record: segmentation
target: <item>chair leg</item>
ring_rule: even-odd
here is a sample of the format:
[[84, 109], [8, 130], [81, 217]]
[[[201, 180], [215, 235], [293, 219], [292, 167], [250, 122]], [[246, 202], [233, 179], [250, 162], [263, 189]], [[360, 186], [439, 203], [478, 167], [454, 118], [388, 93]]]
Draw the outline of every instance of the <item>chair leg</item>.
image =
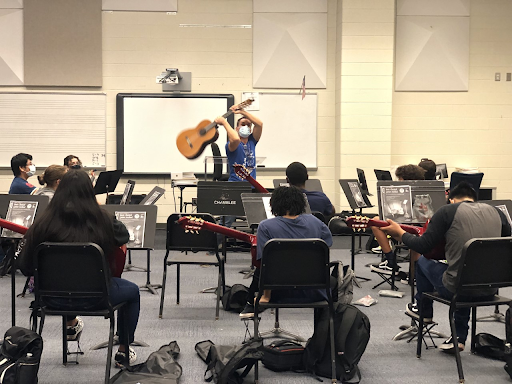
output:
[[336, 367], [335, 353], [334, 324], [333, 318], [334, 316], [333, 309], [329, 307], [330, 317], [330, 342], [331, 364], [331, 375], [332, 383], [334, 384], [337, 382]]
[[216, 313], [215, 320], [218, 320], [219, 318], [220, 307], [220, 303], [222, 284], [222, 268], [221, 264], [219, 264], [218, 283], [216, 291]]
[[177, 280], [176, 297], [176, 304], [179, 305], [180, 299], [180, 264], [176, 264], [177, 266]]
[[160, 306], [159, 313], [159, 317], [161, 320], [163, 313], [163, 309], [165, 293], [166, 280], [167, 274], [167, 260], [168, 252], [167, 252], [165, 257], [164, 258], [164, 265], [163, 276], [161, 293]]
[[[254, 315], [253, 322], [254, 320], [254, 339], [258, 339], [260, 338], [259, 331], [259, 315], [258, 306], [259, 300], [257, 300], [255, 304]], [[258, 365], [258, 360], [257, 360], [254, 365], [254, 379], [256, 384], [258, 383], [259, 376]]]
[[473, 354], [475, 350], [476, 336], [476, 331], [477, 311], [477, 307], [472, 307], [472, 313], [471, 315], [472, 319], [471, 334], [471, 348], [470, 350]]
[[459, 383], [464, 383], [464, 378], [462, 365], [459, 347], [458, 346], [458, 342], [455, 325], [454, 316], [454, 308], [450, 305], [449, 313], [450, 327], [452, 336], [452, 340], [454, 344], [457, 367], [459, 378]]
[[62, 341], [63, 345], [62, 352], [63, 365], [66, 366], [67, 364], [67, 353], [68, 349], [67, 340], [67, 318], [66, 316], [62, 316]]
[[[109, 337], [108, 346], [106, 367], [105, 374], [105, 384], [109, 384], [112, 360], [113, 345], [114, 337], [114, 315], [115, 314], [111, 313], [109, 319], [110, 320]], [[126, 352], [129, 353], [128, 349]]]
[[421, 352], [423, 336], [424, 319], [423, 314], [423, 294], [420, 299], [419, 308], [419, 318], [420, 316], [417, 332], [417, 358], [421, 358]]

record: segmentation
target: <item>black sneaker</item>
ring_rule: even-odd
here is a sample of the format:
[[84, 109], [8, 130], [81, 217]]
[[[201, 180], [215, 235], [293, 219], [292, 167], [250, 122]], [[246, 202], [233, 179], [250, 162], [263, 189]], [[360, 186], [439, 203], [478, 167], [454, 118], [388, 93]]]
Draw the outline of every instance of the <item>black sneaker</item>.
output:
[[[117, 368], [121, 368], [125, 366], [127, 361], [126, 353], [124, 352], [118, 351], [115, 356], [115, 365]], [[129, 348], [129, 365], [133, 365], [133, 363], [135, 363], [137, 356], [134, 350], [130, 347]]]
[[[406, 306], [406, 314], [413, 318], [414, 319], [419, 321], [420, 320], [419, 311], [417, 304], [408, 303]], [[431, 323], [433, 322], [433, 318], [431, 317], [424, 317], [424, 322], [427, 323]]]
[[[451, 354], [455, 353], [455, 348], [452, 337], [450, 337], [450, 338], [446, 340], [440, 345], [439, 346], [439, 350], [440, 350], [447, 353], [451, 353]], [[459, 341], [458, 343], [459, 351], [461, 352], [465, 349], [465, 344]]]
[[245, 307], [239, 315], [240, 318], [250, 318], [254, 317], [254, 313], [255, 309], [254, 310], [254, 305], [250, 304], [251, 303], [246, 303]]

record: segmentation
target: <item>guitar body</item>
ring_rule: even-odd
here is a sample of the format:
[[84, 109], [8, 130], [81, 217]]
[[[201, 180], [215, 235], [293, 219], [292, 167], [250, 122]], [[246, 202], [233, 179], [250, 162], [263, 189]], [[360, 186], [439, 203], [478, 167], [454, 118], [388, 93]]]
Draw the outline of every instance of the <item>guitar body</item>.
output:
[[218, 139], [219, 134], [216, 128], [208, 129], [210, 130], [204, 129], [212, 123], [208, 120], [203, 120], [198, 124], [196, 128], [184, 130], [178, 136], [176, 140], [177, 147], [182, 155], [189, 159], [194, 159], [200, 156], [206, 147], [207, 146]]

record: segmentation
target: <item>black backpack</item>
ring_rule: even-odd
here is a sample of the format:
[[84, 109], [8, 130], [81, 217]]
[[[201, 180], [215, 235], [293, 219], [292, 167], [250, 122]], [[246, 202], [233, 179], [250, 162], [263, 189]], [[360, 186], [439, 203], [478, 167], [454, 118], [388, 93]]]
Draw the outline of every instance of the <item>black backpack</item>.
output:
[[504, 368], [509, 375], [512, 380], [512, 346], [511, 348], [512, 342], [512, 317], [511, 308], [509, 307], [506, 312], [505, 319], [505, 330], [506, 336], [504, 350], [504, 356], [503, 358], [506, 363]]
[[248, 288], [242, 284], [235, 284], [230, 287], [226, 287], [225, 292], [221, 299], [224, 310], [228, 311], [232, 311], [240, 313], [244, 309], [247, 302]]
[[[209, 340], [197, 343], [195, 348], [199, 356], [208, 364], [205, 374], [205, 381], [209, 382], [212, 381], [217, 384], [242, 384], [245, 378], [257, 361], [262, 359], [263, 353], [261, 350], [262, 346], [262, 340], [251, 340], [244, 344], [240, 345], [220, 346], [214, 344]], [[243, 369], [242, 373], [237, 371]]]
[[[358, 383], [360, 380], [360, 373], [358, 367], [358, 363], [365, 350], [370, 338], [370, 323], [368, 317], [357, 308], [349, 304], [334, 303], [334, 328], [336, 363], [336, 374], [338, 379], [344, 382]], [[317, 318], [312, 338], [309, 339], [305, 349], [304, 358], [304, 364], [307, 371], [323, 377], [331, 378], [331, 360], [329, 336], [329, 314], [328, 309], [323, 309]]]
[[38, 380], [37, 376], [43, 347], [43, 341], [40, 335], [28, 329], [15, 326], [6, 331], [0, 351], [0, 382], [4, 384], [37, 384]]
[[498, 360], [504, 360], [505, 348], [505, 341], [491, 334], [487, 333], [480, 333], [475, 335], [475, 343], [474, 352], [479, 355]]

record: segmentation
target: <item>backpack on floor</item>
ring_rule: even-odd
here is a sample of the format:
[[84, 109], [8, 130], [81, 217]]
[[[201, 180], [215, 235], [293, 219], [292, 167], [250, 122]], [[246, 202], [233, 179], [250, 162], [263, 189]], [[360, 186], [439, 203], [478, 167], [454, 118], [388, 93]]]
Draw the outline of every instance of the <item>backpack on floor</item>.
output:
[[334, 266], [331, 274], [336, 280], [336, 287], [332, 291], [333, 298], [333, 302], [337, 302], [343, 304], [351, 304], [353, 297], [353, 287], [354, 283], [357, 287], [361, 288], [361, 287], [355, 278], [355, 274], [349, 265], [344, 266], [342, 262], [338, 261]]
[[262, 357], [262, 364], [267, 368], [275, 372], [304, 370], [303, 362], [304, 348], [302, 344], [291, 340], [276, 340], [270, 344], [262, 347], [263, 356]]
[[[196, 344], [196, 350], [198, 354], [208, 366], [205, 372], [205, 381], [210, 382], [212, 381], [217, 384], [242, 384], [245, 378], [257, 361], [262, 359], [263, 352], [261, 350], [262, 344], [262, 340], [251, 340], [245, 344], [225, 346], [213, 344], [211, 341], [207, 340]], [[206, 351], [209, 351], [205, 359], [204, 356]], [[238, 371], [243, 369], [243, 372]]]
[[505, 341], [491, 334], [487, 333], [480, 333], [475, 335], [475, 347], [474, 352], [479, 355], [498, 360], [504, 360], [505, 348]]
[[[370, 338], [370, 323], [368, 317], [357, 308], [349, 304], [334, 303], [334, 328], [336, 371], [336, 377], [344, 383], [358, 383], [360, 380], [360, 373], [358, 367], [358, 363], [365, 350]], [[304, 358], [304, 364], [307, 371], [323, 377], [331, 378], [331, 365], [329, 321], [329, 313], [328, 309], [323, 309], [319, 315], [316, 322], [313, 336], [309, 339], [305, 349]]]
[[221, 299], [224, 310], [228, 311], [232, 311], [240, 313], [244, 309], [247, 302], [247, 297], [249, 290], [247, 287], [242, 284], [235, 284], [231, 287], [227, 286], [225, 292]]
[[162, 384], [166, 383], [171, 384], [177, 384], [182, 374], [182, 367], [175, 361], [181, 351], [176, 341], [172, 342], [159, 348], [158, 350], [150, 354], [146, 362], [132, 366], [125, 367], [110, 379], [110, 384]]
[[43, 341], [40, 335], [28, 329], [14, 326], [9, 329], [5, 334], [3, 342], [0, 349], [0, 383], [5, 384], [37, 384], [39, 378], [37, 378], [43, 346]]
[[504, 360], [506, 363], [504, 368], [509, 375], [512, 380], [512, 315], [512, 311], [510, 307], [506, 310], [505, 321], [505, 333], [506, 335], [504, 353]]

